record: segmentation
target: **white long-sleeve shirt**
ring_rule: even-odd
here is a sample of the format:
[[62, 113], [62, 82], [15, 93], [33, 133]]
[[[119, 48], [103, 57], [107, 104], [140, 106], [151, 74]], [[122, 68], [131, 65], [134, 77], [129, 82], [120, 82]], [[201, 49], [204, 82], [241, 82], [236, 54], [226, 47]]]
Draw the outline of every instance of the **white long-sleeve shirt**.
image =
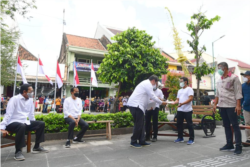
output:
[[[6, 113], [4, 116], [3, 120], [0, 125], [0, 129], [1, 129], [5, 130], [8, 125], [14, 122], [24, 123], [28, 125], [30, 125], [30, 121], [33, 120], [35, 120], [34, 113], [34, 107], [33, 100], [32, 98], [26, 99], [20, 94], [11, 98], [7, 106]], [[26, 119], [29, 117], [29, 120]]]
[[64, 117], [64, 118], [68, 118], [69, 114], [70, 115], [74, 118], [78, 118], [79, 115], [81, 115], [82, 109], [82, 100], [80, 98], [76, 98], [75, 100], [71, 97], [69, 97], [65, 99], [63, 107]]
[[[149, 99], [147, 107], [147, 110], [152, 110], [150, 109], [154, 108], [152, 109], [159, 108], [160, 105], [151, 99]], [[163, 99], [164, 97], [164, 96], [161, 89], [157, 88], [154, 92], [155, 95], [159, 98]]]
[[139, 107], [145, 114], [145, 110], [147, 109], [148, 102], [150, 98], [151, 99], [157, 103], [160, 104], [162, 104], [162, 101], [154, 94], [153, 87], [149, 79], [143, 81], [139, 84], [138, 84], [130, 97], [128, 101], [127, 106], [134, 107]]

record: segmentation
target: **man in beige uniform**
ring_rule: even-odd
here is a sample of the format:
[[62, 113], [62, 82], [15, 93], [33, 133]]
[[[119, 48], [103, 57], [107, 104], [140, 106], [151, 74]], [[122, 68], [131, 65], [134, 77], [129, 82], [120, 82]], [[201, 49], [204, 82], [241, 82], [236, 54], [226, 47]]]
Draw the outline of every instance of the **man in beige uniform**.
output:
[[[228, 64], [225, 62], [223, 62], [218, 64], [218, 73], [220, 74], [221, 78], [218, 80], [215, 99], [214, 110], [215, 113], [217, 104], [220, 109], [220, 114], [222, 118], [225, 131], [227, 144], [224, 147], [220, 148], [220, 151], [233, 151], [233, 149], [235, 154], [241, 154], [242, 152], [242, 148], [241, 143], [242, 145], [241, 133], [238, 122], [238, 117], [237, 117], [241, 112], [242, 87], [239, 78], [235, 75], [228, 71]], [[234, 150], [234, 147], [232, 139], [232, 133], [230, 125], [232, 125], [233, 128], [235, 133], [235, 137], [236, 149]]]

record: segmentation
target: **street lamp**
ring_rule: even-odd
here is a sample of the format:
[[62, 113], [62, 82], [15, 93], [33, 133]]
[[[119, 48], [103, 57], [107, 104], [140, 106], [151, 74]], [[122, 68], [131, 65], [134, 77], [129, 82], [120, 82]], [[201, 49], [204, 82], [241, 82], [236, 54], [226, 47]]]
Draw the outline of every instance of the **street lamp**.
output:
[[[226, 35], [221, 36], [219, 39], [218, 39], [213, 42], [212, 43], [212, 47], [213, 61], [213, 67], [215, 67], [214, 58], [214, 43], [224, 37]], [[215, 86], [215, 71], [213, 75], [214, 77], [214, 96], [216, 91]]]

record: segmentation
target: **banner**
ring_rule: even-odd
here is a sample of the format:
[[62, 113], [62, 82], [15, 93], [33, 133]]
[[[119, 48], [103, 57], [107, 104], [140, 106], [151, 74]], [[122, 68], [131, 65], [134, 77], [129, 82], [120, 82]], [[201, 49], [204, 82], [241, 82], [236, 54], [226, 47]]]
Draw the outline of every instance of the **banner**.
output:
[[[77, 72], [78, 71], [90, 72], [91, 70], [91, 64], [89, 63], [75, 62]], [[93, 64], [94, 68], [95, 73], [99, 68], [101, 66], [98, 64]]]

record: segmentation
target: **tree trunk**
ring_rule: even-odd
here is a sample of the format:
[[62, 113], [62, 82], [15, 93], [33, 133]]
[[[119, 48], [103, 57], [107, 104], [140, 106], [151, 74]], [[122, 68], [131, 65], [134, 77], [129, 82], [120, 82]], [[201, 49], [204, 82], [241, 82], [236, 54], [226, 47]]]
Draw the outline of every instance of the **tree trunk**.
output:
[[196, 105], [200, 105], [200, 89], [199, 91], [200, 87], [200, 80], [197, 80], [197, 84], [196, 97], [197, 97], [196, 101]]
[[[120, 93], [121, 84], [123, 83], [119, 82], [119, 87], [118, 87], [118, 90], [116, 95], [116, 97], [114, 102], [114, 113], [119, 112], [117, 111], [117, 105], [116, 104], [117, 104], [117, 102], [119, 100], [119, 93]], [[118, 103], [120, 103], [118, 102]], [[119, 104], [118, 105], [119, 105]]]

